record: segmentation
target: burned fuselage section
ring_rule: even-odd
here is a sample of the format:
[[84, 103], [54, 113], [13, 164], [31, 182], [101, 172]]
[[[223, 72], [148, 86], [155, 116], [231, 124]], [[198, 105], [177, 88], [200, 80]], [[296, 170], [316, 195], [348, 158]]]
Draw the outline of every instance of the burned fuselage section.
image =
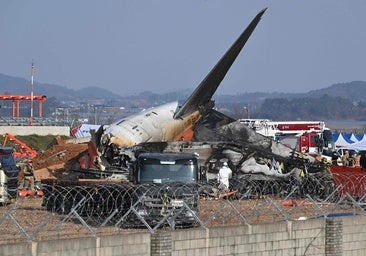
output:
[[327, 172], [327, 165], [322, 162], [316, 162], [314, 158], [310, 156], [304, 156], [280, 143], [269, 138], [256, 133], [251, 129], [241, 123], [236, 121], [217, 127], [211, 127], [206, 125], [208, 119], [206, 115], [206, 122], [197, 122], [194, 128], [194, 141], [158, 142], [146, 142], [130, 147], [125, 147], [115, 148], [115, 153], [108, 163], [107, 169], [110, 170], [123, 168], [127, 171], [140, 153], [192, 153], [197, 155], [200, 167], [205, 170], [205, 182], [214, 183], [219, 169], [224, 161], [228, 162], [233, 172], [233, 179], [243, 180], [247, 178], [259, 180], [285, 180], [290, 179], [301, 180], [305, 173], [322, 173]]

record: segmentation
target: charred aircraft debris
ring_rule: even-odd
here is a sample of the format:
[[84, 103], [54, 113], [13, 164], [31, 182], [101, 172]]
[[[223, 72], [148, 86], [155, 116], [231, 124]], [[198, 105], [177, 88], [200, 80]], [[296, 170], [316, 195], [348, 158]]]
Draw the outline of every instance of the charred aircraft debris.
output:
[[[140, 153], [191, 153], [197, 156], [200, 173], [200, 185], [196, 192], [203, 194], [210, 194], [216, 185], [216, 177], [219, 169], [225, 160], [233, 171], [232, 184], [232, 189], [237, 191], [237, 196], [246, 196], [250, 198], [259, 192], [267, 194], [288, 194], [295, 190], [297, 194], [303, 196], [308, 193], [326, 195], [324, 184], [313, 184], [306, 189], [305, 183], [310, 184], [303, 176], [314, 175], [325, 179], [329, 178], [327, 166], [322, 162], [316, 162], [312, 156], [302, 156], [293, 149], [289, 148], [278, 142], [257, 133], [243, 124], [215, 110], [214, 103], [211, 98], [259, 22], [266, 9], [258, 13], [244, 31], [204, 79], [182, 106], [177, 102], [169, 103], [162, 106], [150, 109], [103, 127], [93, 133], [90, 144], [94, 146], [95, 157], [94, 164], [99, 168], [97, 173], [111, 174], [112, 178], [122, 178], [126, 182], [136, 168], [136, 163]], [[119, 193], [129, 194], [129, 191], [136, 191], [136, 187], [127, 182], [122, 191], [120, 185], [107, 185], [116, 189], [107, 195]], [[48, 209], [70, 209], [72, 208], [53, 204], [48, 205]], [[56, 202], [51, 194], [45, 193], [45, 199], [49, 202]], [[113, 212], [109, 205], [96, 207]], [[68, 195], [78, 195], [78, 191], [69, 189]], [[136, 202], [130, 200], [134, 196], [129, 196], [129, 207]], [[271, 183], [277, 185], [266, 188], [266, 184]], [[73, 200], [67, 198], [65, 205]], [[84, 190], [96, 191], [90, 187]], [[154, 200], [160, 201], [160, 194]], [[294, 189], [294, 184], [298, 185], [299, 189]], [[104, 202], [112, 202], [105, 198]], [[157, 185], [151, 184], [144, 188]]]
[[[185, 142], [191, 146], [196, 142], [207, 143], [214, 147], [222, 148], [226, 145], [235, 145], [235, 151], [241, 155], [240, 160], [247, 159], [253, 154], [250, 166], [246, 161], [247, 167], [241, 166], [228, 156], [235, 169], [239, 169], [243, 172], [252, 173], [254, 172], [276, 177], [286, 177], [288, 173], [292, 173], [292, 168], [304, 169], [303, 159], [299, 159], [297, 153], [281, 144], [258, 134], [239, 122], [215, 110], [214, 103], [211, 98], [261, 19], [267, 9], [263, 9], [255, 17], [229, 49], [208, 74], [182, 106], [177, 102], [170, 103], [141, 112], [106, 126], [101, 126], [92, 139], [97, 152], [96, 165], [102, 170], [110, 170], [128, 167], [128, 162], [133, 161], [136, 152], [145, 151], [152, 152], [150, 148], [155, 148], [147, 143], [165, 142], [169, 145], [173, 145], [175, 141], [186, 140], [185, 134], [189, 131], [192, 136], [187, 139], [194, 142]], [[270, 167], [273, 159], [283, 163], [288, 163], [282, 173], [273, 173], [264, 166], [264, 160]], [[314, 158], [308, 155], [306, 161], [314, 162]], [[259, 166], [253, 167], [253, 158]], [[201, 164], [206, 165], [205, 160]], [[277, 167], [277, 172], [281, 171]]]
[[[204, 141], [199, 140], [200, 134], [200, 128], [199, 124], [194, 132], [197, 137], [194, 141], [160, 142], [146, 142], [130, 147], [122, 147], [115, 151], [114, 157], [110, 161], [109, 169], [115, 174], [118, 169], [124, 180], [128, 180], [131, 170], [135, 169], [136, 158], [142, 153], [190, 153], [196, 155], [201, 169], [201, 183], [206, 189], [204, 193], [212, 191], [217, 185], [217, 173], [222, 166], [223, 162], [227, 162], [233, 171], [231, 189], [237, 191], [239, 196], [245, 194], [251, 189], [249, 184], [254, 180], [260, 186], [258, 182], [281, 184], [276, 191], [271, 190], [265, 191], [260, 188], [261, 193], [290, 193], [291, 187], [294, 183], [300, 185], [305, 181], [304, 177], [313, 175], [318, 180], [320, 179], [329, 180], [329, 173], [327, 163], [316, 161], [310, 156], [305, 157], [280, 143], [269, 138], [258, 134], [239, 122], [234, 122], [227, 125], [221, 126], [216, 129], [209, 129], [209, 133], [204, 127]], [[322, 191], [316, 190], [306, 190], [306, 193], [317, 193], [321, 196], [326, 196], [323, 192], [324, 186], [320, 185]], [[305, 191], [297, 191], [297, 193], [301, 193]], [[328, 192], [332, 189], [328, 187]]]

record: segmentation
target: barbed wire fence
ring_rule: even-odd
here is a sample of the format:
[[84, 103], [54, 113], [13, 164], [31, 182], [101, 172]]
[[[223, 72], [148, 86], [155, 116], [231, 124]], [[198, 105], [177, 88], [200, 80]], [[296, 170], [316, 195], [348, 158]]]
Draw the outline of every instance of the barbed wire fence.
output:
[[300, 180], [292, 179], [288, 180], [264, 179], [254, 175], [238, 178], [231, 181], [233, 193], [227, 194], [217, 193], [214, 184], [190, 184], [175, 186], [171, 184], [157, 185], [132, 185], [121, 183], [114, 183], [77, 186], [43, 185], [43, 197], [18, 197], [15, 203], [0, 207], [0, 243], [7, 243], [19, 241], [33, 241], [46, 239], [94, 236], [105, 234], [118, 234], [132, 232], [149, 232], [153, 233], [162, 229], [195, 228], [208, 228], [218, 226], [266, 223], [270, 223], [282, 221], [294, 221], [335, 216], [360, 215], [365, 214], [366, 194], [366, 188], [365, 177], [360, 174], [338, 174], [326, 175], [308, 174]]

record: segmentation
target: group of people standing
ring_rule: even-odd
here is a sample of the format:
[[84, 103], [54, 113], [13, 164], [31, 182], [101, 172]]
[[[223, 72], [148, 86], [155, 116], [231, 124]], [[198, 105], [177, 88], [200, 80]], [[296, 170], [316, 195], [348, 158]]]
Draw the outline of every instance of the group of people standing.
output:
[[351, 156], [349, 151], [347, 150], [345, 150], [343, 156], [341, 157], [341, 161], [343, 166], [357, 167], [366, 168], [366, 152], [356, 153], [355, 153]]

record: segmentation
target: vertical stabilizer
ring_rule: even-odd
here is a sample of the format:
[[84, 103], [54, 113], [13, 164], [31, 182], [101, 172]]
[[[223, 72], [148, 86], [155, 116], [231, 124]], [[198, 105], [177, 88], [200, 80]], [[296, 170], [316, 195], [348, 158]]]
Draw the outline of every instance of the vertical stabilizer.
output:
[[201, 107], [205, 106], [210, 103], [212, 97], [215, 92], [227, 73], [231, 66], [249, 38], [266, 10], [266, 8], [259, 12], [239, 37], [215, 66], [204, 79], [191, 95], [177, 112], [175, 113], [174, 118], [181, 118], [192, 113], [197, 110]]

